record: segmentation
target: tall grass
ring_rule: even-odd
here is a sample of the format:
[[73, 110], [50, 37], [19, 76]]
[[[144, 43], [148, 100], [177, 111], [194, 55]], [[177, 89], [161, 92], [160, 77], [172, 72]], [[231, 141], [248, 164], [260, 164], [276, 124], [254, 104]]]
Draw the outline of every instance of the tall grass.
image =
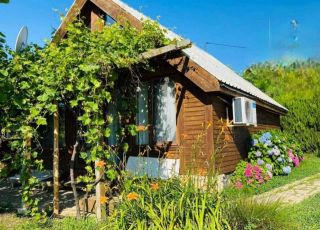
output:
[[[148, 178], [133, 178], [124, 188], [121, 197], [121, 201], [110, 221], [114, 223], [114, 229], [230, 229], [228, 222], [223, 216], [221, 204], [221, 199], [217, 193], [208, 192], [198, 189], [191, 180], [185, 183], [176, 178], [165, 180], [150, 181]], [[133, 194], [136, 194], [134, 200], [129, 196]]]
[[266, 230], [285, 230], [294, 229], [298, 225], [290, 219], [290, 213], [286, 207], [282, 206], [278, 203], [260, 202], [253, 199], [240, 198], [240, 199], [233, 201], [229, 201], [225, 207], [224, 212], [227, 218], [233, 229], [242, 229], [249, 230], [253, 229]]

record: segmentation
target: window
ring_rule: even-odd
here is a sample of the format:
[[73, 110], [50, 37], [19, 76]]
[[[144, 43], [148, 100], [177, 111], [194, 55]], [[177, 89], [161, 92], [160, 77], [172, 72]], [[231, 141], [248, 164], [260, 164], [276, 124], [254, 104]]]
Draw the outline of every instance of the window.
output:
[[107, 114], [111, 116], [112, 118], [112, 123], [109, 124], [110, 131], [110, 135], [108, 138], [108, 144], [111, 146], [115, 146], [117, 143], [117, 135], [119, 127], [119, 117], [116, 108], [116, 102], [112, 103], [111, 102], [108, 106], [108, 109]]
[[104, 21], [105, 21], [105, 25], [110, 26], [116, 23], [116, 22], [112, 17], [107, 14], [105, 14]]
[[174, 141], [176, 138], [176, 104], [175, 100], [176, 94], [175, 83], [167, 77], [162, 80], [156, 83], [154, 87], [154, 116], [155, 138], [154, 136], [156, 142], [163, 142]]
[[[138, 91], [137, 106], [138, 111], [137, 116], [137, 125], [143, 127], [147, 127], [149, 123], [148, 120], [148, 114], [149, 116], [148, 109], [148, 88], [149, 88], [147, 84], [141, 84], [137, 91]], [[146, 131], [138, 132], [137, 138], [136, 142], [140, 145], [145, 145], [149, 144], [149, 130], [144, 130]]]
[[[151, 138], [155, 143], [164, 142], [170, 142], [175, 141], [176, 137], [176, 100], [175, 102], [176, 94], [175, 83], [167, 77], [155, 82], [141, 84], [138, 89], [137, 104], [137, 125], [142, 127], [146, 127], [152, 123], [153, 133], [148, 130], [138, 132], [136, 140], [137, 144], [144, 145], [148, 145]], [[152, 116], [151, 120], [149, 115], [153, 115]], [[152, 135], [152, 138], [149, 136]]]

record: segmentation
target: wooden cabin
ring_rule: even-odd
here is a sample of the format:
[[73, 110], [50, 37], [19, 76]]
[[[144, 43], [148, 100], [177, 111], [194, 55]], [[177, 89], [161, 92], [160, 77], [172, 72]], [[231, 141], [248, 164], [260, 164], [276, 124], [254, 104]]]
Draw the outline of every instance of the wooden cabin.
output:
[[[150, 60], [156, 71], [143, 73], [141, 86], [139, 86], [137, 100], [138, 105], [137, 124], [144, 127], [149, 126], [148, 130], [140, 132], [134, 141], [131, 153], [132, 159], [143, 151], [151, 167], [159, 167], [160, 163], [165, 177], [170, 176], [167, 168], [172, 166], [175, 174], [187, 174], [191, 169], [197, 174], [203, 174], [214, 168], [221, 173], [231, 173], [239, 161], [246, 157], [248, 141], [250, 134], [261, 130], [280, 128], [280, 116], [287, 114], [287, 109], [278, 103], [209, 54], [192, 44], [191, 47], [166, 53]], [[137, 29], [141, 28], [141, 21], [148, 18], [119, 0], [76, 0], [56, 33], [56, 38], [60, 39], [64, 37], [66, 25], [71, 19], [79, 14], [85, 17], [87, 25], [95, 31], [97, 19], [103, 19], [106, 26], [116, 21], [122, 22], [126, 20]], [[66, 141], [65, 145], [66, 149], [71, 149], [75, 141], [72, 135], [75, 126], [69, 119], [70, 114], [66, 113], [65, 130]], [[168, 30], [167, 38], [181, 40], [181, 37]], [[138, 164], [129, 158], [128, 167], [134, 171]], [[159, 157], [166, 160], [159, 161]], [[70, 154], [66, 150], [64, 154]], [[62, 158], [67, 160], [68, 156]]]

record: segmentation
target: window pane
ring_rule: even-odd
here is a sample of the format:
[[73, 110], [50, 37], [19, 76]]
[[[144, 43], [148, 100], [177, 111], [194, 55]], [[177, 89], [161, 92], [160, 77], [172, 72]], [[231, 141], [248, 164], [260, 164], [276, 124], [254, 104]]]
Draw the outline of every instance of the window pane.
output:
[[175, 86], [174, 82], [167, 77], [155, 85], [154, 103], [155, 121], [155, 139], [157, 142], [162, 141], [174, 141], [176, 137], [176, 114], [175, 91]]
[[111, 129], [110, 135], [108, 139], [108, 144], [111, 146], [115, 146], [117, 143], [117, 134], [119, 127], [119, 119], [118, 114], [116, 110], [116, 106], [115, 103], [111, 103], [108, 105], [108, 109], [107, 114], [110, 116], [112, 116], [113, 120], [111, 124], [109, 124], [110, 131]]
[[[147, 126], [148, 124], [148, 86], [145, 84], [141, 84], [139, 88], [137, 101], [138, 103], [137, 107], [138, 111], [137, 118], [137, 125], [140, 126]], [[140, 132], [138, 132], [137, 139], [137, 143], [141, 145], [145, 145], [149, 144], [149, 132], [147, 129], [146, 131]]]
[[115, 23], [117, 22], [112, 18], [112, 17], [107, 14], [106, 13], [104, 20], [105, 18], [105, 25], [110, 26], [114, 24]]

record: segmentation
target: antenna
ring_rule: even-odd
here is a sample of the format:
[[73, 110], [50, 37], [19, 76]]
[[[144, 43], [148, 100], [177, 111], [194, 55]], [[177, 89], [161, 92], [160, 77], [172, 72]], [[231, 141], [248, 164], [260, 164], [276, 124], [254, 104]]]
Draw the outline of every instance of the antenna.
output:
[[207, 50], [207, 46], [210, 45], [222, 46], [232, 48], [246, 48], [245, 46], [241, 46], [228, 44], [221, 43], [211, 42], [205, 42], [205, 50]]
[[268, 39], [269, 51], [271, 48], [271, 20], [269, 16], [268, 29]]
[[15, 47], [15, 51], [18, 53], [22, 51], [27, 45], [28, 33], [28, 28], [25, 26], [23, 26], [20, 30], [17, 37]]

